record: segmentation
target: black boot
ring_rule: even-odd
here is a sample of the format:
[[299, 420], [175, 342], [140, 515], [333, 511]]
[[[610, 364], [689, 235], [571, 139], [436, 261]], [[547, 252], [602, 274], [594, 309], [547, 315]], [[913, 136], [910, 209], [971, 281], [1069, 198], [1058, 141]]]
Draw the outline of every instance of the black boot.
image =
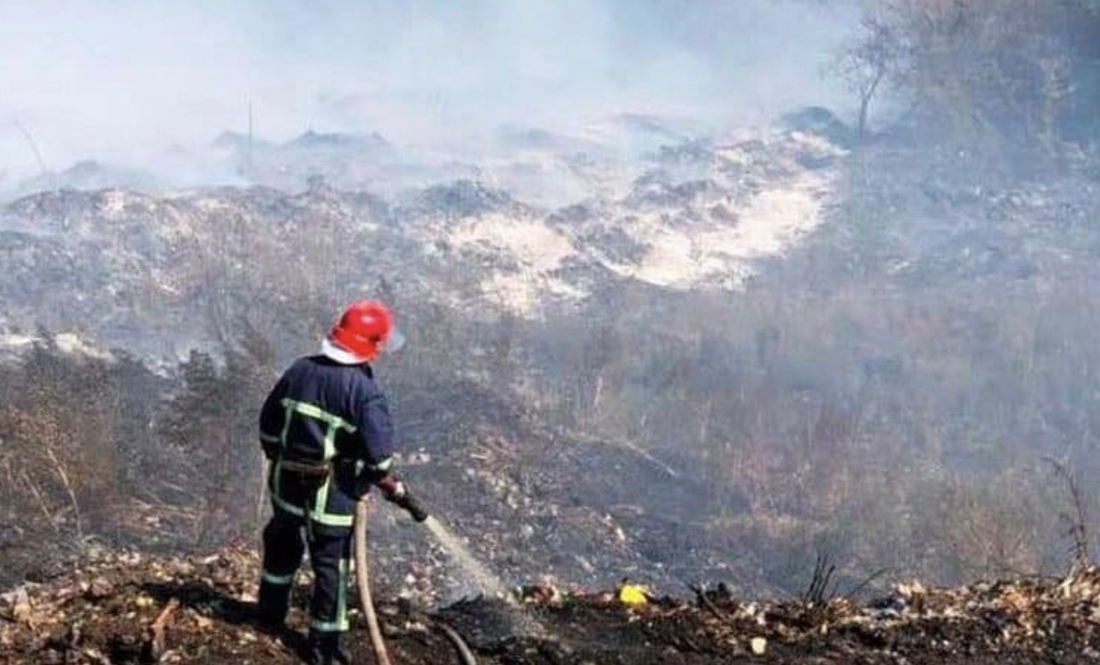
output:
[[352, 661], [349, 653], [342, 647], [341, 640], [343, 633], [337, 632], [321, 632], [311, 630], [309, 635], [310, 665], [351, 665]]
[[258, 606], [258, 618], [261, 628], [273, 632], [279, 632], [284, 628], [289, 606], [289, 600], [291, 589], [290, 585], [274, 585], [264, 582], [260, 587]]

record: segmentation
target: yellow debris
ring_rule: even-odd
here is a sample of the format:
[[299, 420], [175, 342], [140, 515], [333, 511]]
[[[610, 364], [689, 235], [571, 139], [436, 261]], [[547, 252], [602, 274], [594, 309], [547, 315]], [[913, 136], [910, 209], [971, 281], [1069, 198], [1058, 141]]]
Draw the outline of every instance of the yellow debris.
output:
[[627, 584], [623, 584], [619, 592], [619, 600], [625, 605], [629, 607], [638, 607], [646, 605], [648, 601], [646, 589], [639, 585]]

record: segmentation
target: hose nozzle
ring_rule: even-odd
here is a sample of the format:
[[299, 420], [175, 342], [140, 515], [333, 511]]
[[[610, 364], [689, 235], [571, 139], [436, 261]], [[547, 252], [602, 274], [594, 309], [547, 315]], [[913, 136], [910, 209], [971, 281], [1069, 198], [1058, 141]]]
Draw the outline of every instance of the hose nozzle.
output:
[[394, 503], [406, 510], [416, 523], [423, 523], [429, 516], [429, 514], [424, 506], [414, 497], [406, 493], [404, 496], [394, 501]]

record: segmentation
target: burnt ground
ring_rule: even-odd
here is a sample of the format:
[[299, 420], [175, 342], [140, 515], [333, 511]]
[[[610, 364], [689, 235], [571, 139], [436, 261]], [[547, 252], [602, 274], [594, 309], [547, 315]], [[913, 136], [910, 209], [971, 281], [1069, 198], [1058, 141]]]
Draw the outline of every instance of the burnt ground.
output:
[[[655, 598], [641, 608], [626, 608], [613, 593], [586, 593], [532, 586], [518, 605], [483, 599], [466, 600], [432, 612], [406, 601], [381, 601], [378, 608], [395, 664], [440, 664], [460, 661], [434, 622], [443, 620], [466, 638], [481, 663], [505, 665], [613, 665], [753, 663], [936, 663], [1100, 663], [1100, 634], [1100, 571], [1087, 570], [1064, 580], [984, 583], [957, 589], [926, 589], [917, 584], [897, 586], [891, 595], [865, 606], [839, 598], [820, 604], [749, 602], [733, 598], [724, 589], [685, 599]], [[247, 548], [232, 548], [205, 558], [156, 558], [134, 553], [101, 552], [79, 569], [42, 585], [25, 585], [0, 595], [0, 663], [15, 665], [60, 663], [79, 664], [189, 663], [246, 665], [252, 663], [290, 664], [299, 662], [305, 628], [306, 580], [296, 590], [289, 630], [280, 635], [265, 634], [253, 621], [257, 556]], [[358, 662], [373, 662], [361, 617], [356, 612], [349, 644]], [[151, 626], [166, 615], [162, 647], [156, 649]]]

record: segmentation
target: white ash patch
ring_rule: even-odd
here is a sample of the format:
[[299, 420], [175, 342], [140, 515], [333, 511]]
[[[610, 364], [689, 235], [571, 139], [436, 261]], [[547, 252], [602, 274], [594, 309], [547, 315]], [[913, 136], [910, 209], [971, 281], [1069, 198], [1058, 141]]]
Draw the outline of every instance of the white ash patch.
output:
[[628, 231], [633, 238], [650, 247], [643, 258], [635, 264], [609, 263], [607, 267], [617, 273], [659, 286], [683, 290], [712, 287], [739, 288], [753, 272], [752, 261], [782, 253], [823, 222], [822, 210], [832, 188], [833, 177], [806, 171], [787, 181], [765, 189], [741, 202], [730, 199], [723, 205], [731, 214], [731, 221], [723, 222], [712, 219], [672, 225], [664, 213], [632, 218]]
[[505, 259], [500, 265], [489, 268], [480, 282], [480, 290], [485, 298], [514, 312], [525, 315], [535, 315], [546, 293], [573, 299], [583, 298], [587, 293], [552, 275], [568, 257], [575, 255], [575, 251], [567, 236], [549, 226], [543, 218], [491, 214], [463, 220], [447, 234], [447, 241], [454, 248], [460, 250], [480, 250]]
[[74, 333], [59, 333], [54, 338], [54, 343], [63, 353], [110, 361], [114, 360], [114, 356], [108, 351], [102, 350], [87, 342], [78, 335]]
[[[63, 353], [73, 355], [102, 360], [111, 361], [115, 359], [113, 354], [86, 341], [77, 334], [69, 332], [56, 334], [51, 338], [54, 346]], [[34, 344], [47, 341], [38, 336], [10, 332], [8, 333], [0, 333], [0, 356], [18, 357], [30, 350]]]
[[590, 292], [567, 276], [566, 267], [608, 272], [664, 288], [680, 290], [705, 289], [739, 289], [754, 272], [755, 260], [780, 255], [820, 225], [836, 179], [833, 160], [847, 153], [817, 135], [795, 132], [770, 136], [746, 135], [711, 150], [709, 159], [700, 160], [703, 170], [685, 181], [660, 170], [636, 182], [630, 194], [617, 199], [593, 201], [588, 214], [554, 221], [552, 216], [529, 208], [487, 213], [447, 223], [435, 221], [420, 229], [426, 246], [434, 250], [444, 245], [464, 256], [476, 256], [482, 261], [473, 268], [478, 296], [522, 316], [534, 317], [550, 303], [583, 300]]

